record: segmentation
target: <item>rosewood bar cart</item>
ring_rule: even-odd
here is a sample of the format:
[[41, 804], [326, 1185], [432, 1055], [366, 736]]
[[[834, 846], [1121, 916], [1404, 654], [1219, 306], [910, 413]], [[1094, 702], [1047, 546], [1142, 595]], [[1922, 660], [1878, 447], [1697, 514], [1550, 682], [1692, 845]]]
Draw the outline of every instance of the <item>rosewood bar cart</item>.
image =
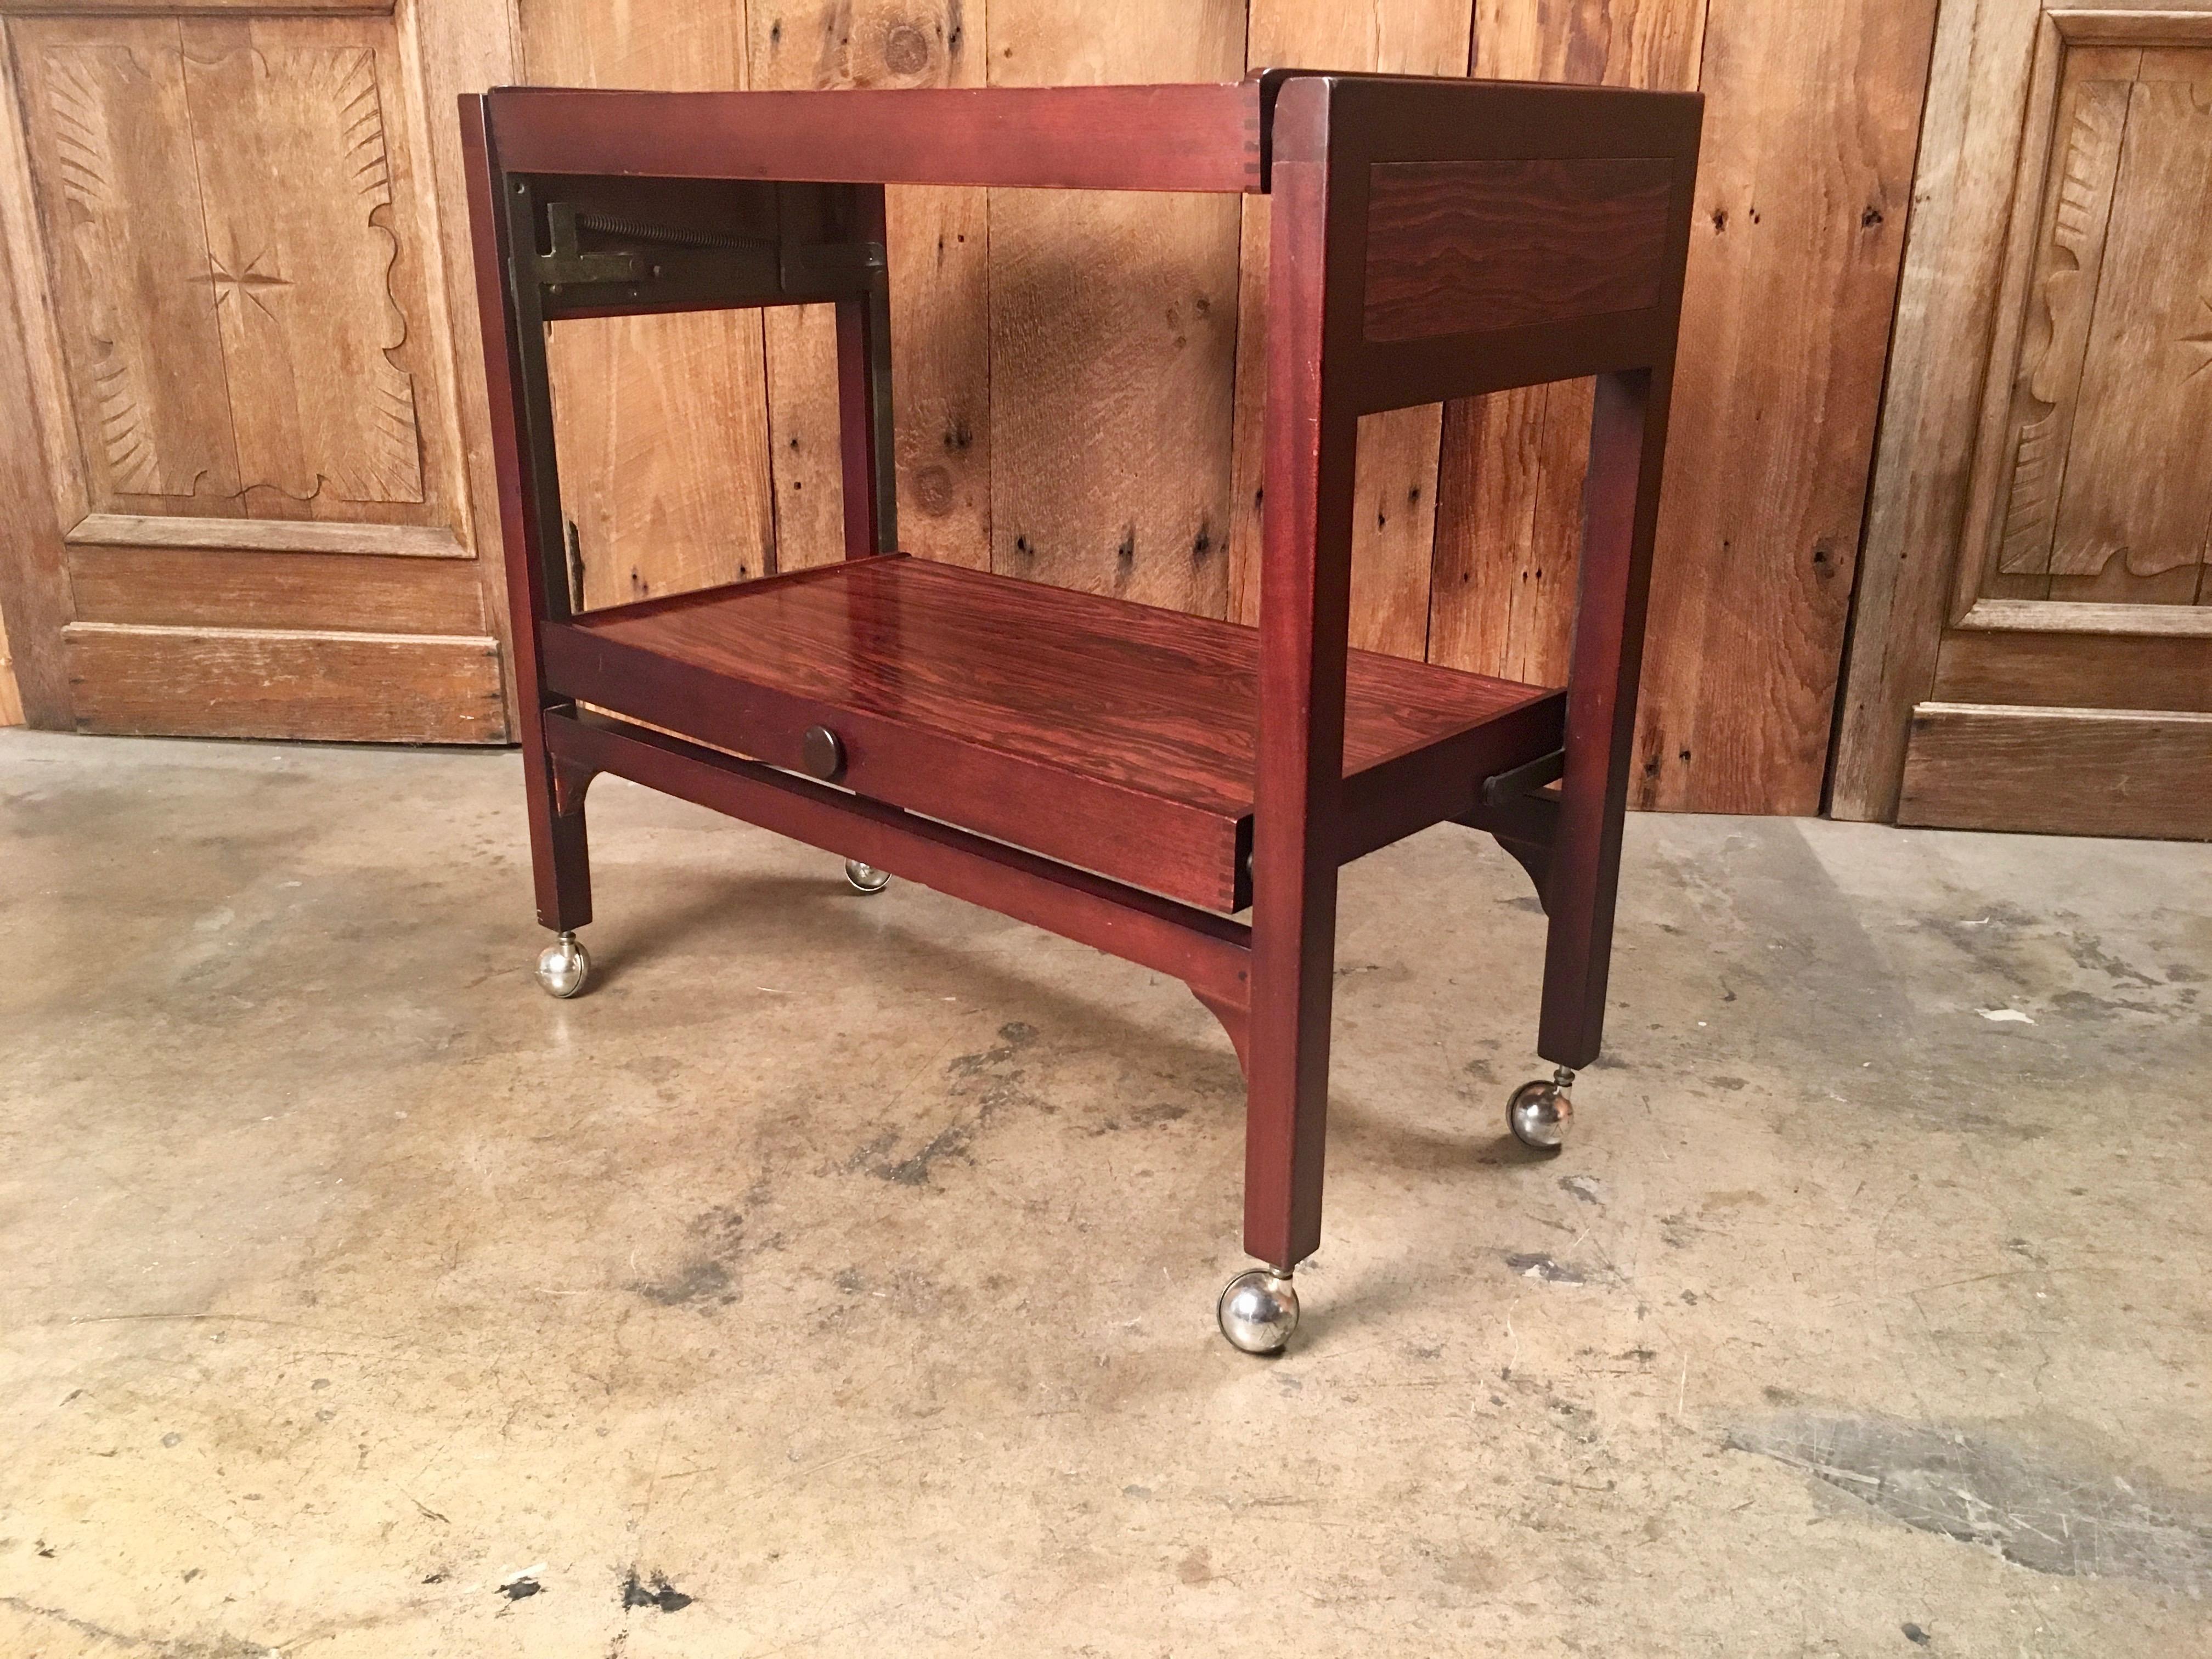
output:
[[[843, 855], [854, 885], [874, 891], [895, 872], [1182, 979], [1225, 1026], [1249, 1082], [1243, 1243], [1261, 1266], [1231, 1280], [1218, 1305], [1224, 1334], [1248, 1352], [1279, 1349], [1297, 1316], [1291, 1272], [1319, 1243], [1339, 866], [1449, 819], [1493, 834], [1532, 876], [1549, 918], [1538, 1049], [1558, 1070], [1513, 1095], [1510, 1127], [1532, 1146], [1561, 1144], [1574, 1073], [1600, 1052], [1637, 682], [1702, 107], [1696, 94], [1273, 70], [1235, 85], [679, 94], [508, 88], [461, 100], [508, 578], [538, 920], [558, 935], [538, 973], [554, 995], [581, 989], [589, 962], [574, 933], [592, 919], [584, 800], [592, 777], [611, 772]], [[1270, 197], [1261, 610], [1257, 629], [902, 556], [894, 523], [885, 185], [1255, 192]], [[837, 307], [845, 562], [586, 613], [568, 588], [547, 366], [547, 326], [607, 314], [828, 302]], [[1361, 415], [1583, 375], [1596, 380], [1571, 675], [1565, 689], [1517, 684], [1346, 648], [1357, 424]]]

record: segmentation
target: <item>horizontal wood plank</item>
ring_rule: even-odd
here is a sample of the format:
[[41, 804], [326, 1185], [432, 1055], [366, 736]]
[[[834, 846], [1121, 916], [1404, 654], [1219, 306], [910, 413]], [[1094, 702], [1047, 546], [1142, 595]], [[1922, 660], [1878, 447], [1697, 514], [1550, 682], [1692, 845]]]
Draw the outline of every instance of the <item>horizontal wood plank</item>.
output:
[[1954, 631], [1947, 635], [1939, 652], [1935, 702], [2139, 709], [2148, 701], [2161, 708], [2212, 713], [2212, 641], [2185, 636]]
[[1250, 82], [1224, 84], [1027, 88], [1018, 87], [855, 89], [827, 101], [809, 92], [656, 93], [500, 88], [487, 99], [500, 164], [510, 171], [1024, 187], [1241, 192], [1261, 188], [1260, 86]]
[[1382, 163], [1370, 168], [1365, 273], [1364, 334], [1371, 341], [1399, 341], [1498, 330], [1655, 307], [1662, 297], [1676, 164], [1662, 158]]
[[2201, 10], [2135, 9], [2107, 5], [2082, 8], [2056, 8], [2045, 14], [2062, 38], [2073, 46], [2212, 46], [2212, 11]]
[[1961, 629], [2111, 635], [2212, 637], [2212, 609], [2178, 605], [2030, 599], [1983, 599], [1977, 601], [1956, 625]]
[[64, 630], [63, 642], [77, 728], [89, 732], [442, 744], [499, 743], [507, 740], [498, 643], [491, 637], [158, 627], [76, 622]]
[[1929, 702], [1914, 709], [1898, 818], [1902, 825], [2193, 840], [2212, 839], [2212, 714], [2072, 708], [2028, 709], [1997, 706]]
[[428, 558], [468, 559], [474, 556], [450, 530], [443, 527], [322, 520], [255, 520], [94, 513], [82, 519], [65, 533], [64, 540], [71, 545], [228, 550]]
[[331, 555], [284, 554], [113, 546], [73, 546], [65, 550], [65, 563], [79, 622], [183, 627], [473, 635], [485, 633], [487, 620], [477, 567], [471, 561], [406, 562]]

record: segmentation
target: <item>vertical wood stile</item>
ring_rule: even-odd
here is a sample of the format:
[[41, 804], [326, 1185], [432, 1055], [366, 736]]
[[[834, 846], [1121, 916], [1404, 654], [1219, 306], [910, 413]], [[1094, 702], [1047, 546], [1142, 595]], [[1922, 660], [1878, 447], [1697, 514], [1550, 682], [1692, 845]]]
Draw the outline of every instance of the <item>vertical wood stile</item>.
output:
[[1259, 674], [1261, 715], [1253, 811], [1252, 997], [1244, 1049], [1249, 1055], [1244, 1243], [1249, 1252], [1279, 1269], [1299, 1263], [1319, 1245], [1331, 1032], [1357, 418], [1327, 372], [1332, 350], [1343, 352], [1358, 313], [1352, 300], [1364, 251], [1366, 178], [1348, 180], [1331, 167], [1330, 92], [1325, 82], [1299, 79], [1285, 88], [1278, 104], [1270, 251], [1273, 277], [1263, 476], [1273, 495], [1265, 519]]

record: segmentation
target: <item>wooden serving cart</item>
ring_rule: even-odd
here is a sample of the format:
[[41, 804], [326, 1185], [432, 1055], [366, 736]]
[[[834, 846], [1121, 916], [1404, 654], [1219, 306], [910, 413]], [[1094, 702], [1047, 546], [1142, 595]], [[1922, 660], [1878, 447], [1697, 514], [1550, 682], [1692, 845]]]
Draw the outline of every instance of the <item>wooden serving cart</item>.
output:
[[[718, 94], [505, 88], [461, 100], [505, 544], [538, 920], [559, 936], [539, 962], [546, 989], [573, 995], [589, 969], [575, 932], [592, 919], [584, 802], [590, 779], [607, 771], [843, 855], [854, 885], [873, 891], [895, 872], [1182, 979], [1227, 1029], [1249, 1082], [1243, 1244], [1261, 1266], [1233, 1279], [1218, 1304], [1224, 1334], [1248, 1352], [1279, 1350], [1297, 1318], [1291, 1273], [1320, 1239], [1338, 866], [1448, 819], [1493, 834], [1531, 875], [1549, 917], [1538, 1050], [1558, 1071], [1515, 1092], [1508, 1121], [1528, 1145], [1561, 1144], [1573, 1073], [1599, 1054], [1646, 597], [1702, 109], [1696, 94], [1290, 70], [1226, 85]], [[1257, 629], [901, 556], [895, 526], [884, 193], [887, 184], [1267, 193], [1270, 198], [1260, 626]], [[827, 302], [837, 307], [845, 562], [586, 613], [571, 600], [545, 348], [549, 324], [611, 314]], [[1347, 649], [1356, 427], [1362, 415], [1583, 375], [1596, 380], [1571, 667], [1565, 688], [1524, 684]]]

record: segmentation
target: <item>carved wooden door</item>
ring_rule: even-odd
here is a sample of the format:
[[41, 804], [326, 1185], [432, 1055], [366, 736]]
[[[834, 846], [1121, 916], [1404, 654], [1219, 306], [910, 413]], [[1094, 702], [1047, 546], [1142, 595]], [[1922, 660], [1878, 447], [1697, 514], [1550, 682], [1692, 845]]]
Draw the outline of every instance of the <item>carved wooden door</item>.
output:
[[149, 16], [88, 0], [41, 0], [35, 15], [3, 3], [8, 52], [0, 186], [15, 311], [0, 368], [0, 425], [26, 504], [0, 573], [25, 701], [34, 722], [94, 731], [442, 742], [500, 742], [508, 732], [495, 511], [478, 455], [481, 402], [453, 95], [507, 77], [506, 15], [484, 0], [295, 3], [265, 11], [212, 0]]
[[[1907, 278], [1837, 779], [1839, 812], [1880, 817], [1884, 718], [1896, 720], [1904, 745], [1895, 811], [1903, 823], [2212, 838], [2212, 4], [2058, 9], [2001, 0], [1946, 0], [1957, 52], [1937, 58], [1962, 84], [1934, 88], [1921, 174], [1933, 200], [1918, 298]], [[1931, 592], [1914, 616], [1915, 563], [1949, 567], [1948, 592]], [[1967, 103], [1960, 131], [1944, 142], [1938, 111]], [[1976, 256], [1977, 216], [1988, 224], [1986, 262]]]

